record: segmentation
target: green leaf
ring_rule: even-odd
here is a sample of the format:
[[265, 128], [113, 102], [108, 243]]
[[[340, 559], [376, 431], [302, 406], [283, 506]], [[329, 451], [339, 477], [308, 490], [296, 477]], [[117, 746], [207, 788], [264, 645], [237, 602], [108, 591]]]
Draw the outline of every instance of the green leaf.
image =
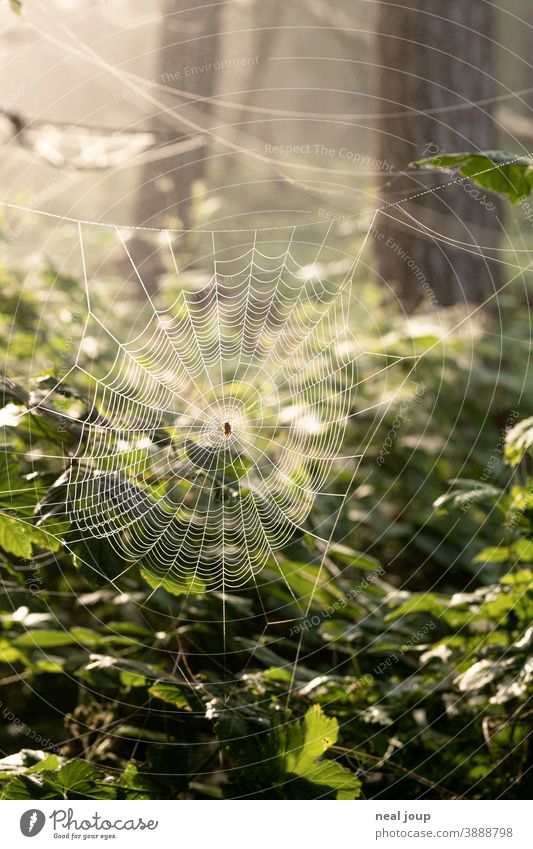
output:
[[30, 559], [32, 555], [32, 549], [31, 540], [27, 530], [27, 525], [21, 522], [14, 517], [8, 516], [4, 513], [0, 513], [0, 546], [7, 552], [24, 559]]
[[364, 570], [380, 571], [382, 568], [380, 562], [375, 558], [368, 554], [357, 551], [339, 543], [333, 545], [328, 549], [330, 557], [340, 560], [354, 567]]
[[14, 777], [2, 786], [0, 797], [3, 800], [29, 800], [42, 798], [43, 794], [42, 787], [36, 779], [22, 775]]
[[385, 617], [385, 621], [393, 621], [405, 615], [423, 612], [432, 614], [438, 617], [442, 616], [446, 611], [448, 605], [445, 598], [441, 599], [433, 593], [421, 593], [419, 594], [412, 594], [409, 599], [402, 604]]
[[134, 671], [126, 670], [122, 670], [119, 675], [121, 683], [126, 687], [130, 688], [141, 687], [146, 686], [146, 677], [141, 673]]
[[60, 541], [41, 527], [37, 527], [31, 523], [5, 513], [0, 513], [0, 547], [7, 552], [24, 559], [30, 559], [32, 555], [32, 544], [51, 551], [58, 551], [61, 545]]
[[[57, 536], [49, 532], [44, 525], [37, 527], [32, 524], [27, 524], [27, 532], [31, 542], [39, 547], [56, 553], [61, 547], [61, 540], [57, 538]], [[64, 530], [65, 526], [61, 529]]]
[[66, 763], [60, 770], [56, 772], [46, 771], [42, 773], [43, 778], [46, 784], [59, 792], [65, 797], [70, 798], [71, 794], [80, 795], [95, 795], [95, 783], [101, 780], [101, 775], [98, 769], [91, 764], [81, 760], [76, 759]]
[[127, 799], [149, 799], [153, 790], [151, 783], [144, 775], [140, 774], [135, 763], [130, 760], [126, 765], [117, 782], [117, 786], [127, 791], [126, 794]]
[[14, 640], [14, 645], [20, 648], [49, 648], [75, 644], [76, 640], [69, 632], [47, 629], [37, 630], [29, 631]]
[[190, 710], [191, 708], [188, 697], [182, 688], [175, 684], [170, 682], [160, 681], [150, 687], [148, 691], [151, 695], [155, 696], [165, 702], [181, 709]]
[[101, 639], [100, 635], [91, 629], [83, 627], [76, 626], [70, 629], [70, 633], [75, 641], [91, 647], [95, 647], [100, 643]]
[[[337, 741], [338, 731], [338, 720], [326, 716], [319, 705], [314, 705], [308, 710], [303, 719], [275, 731], [277, 739], [279, 765], [286, 778], [286, 782], [292, 781], [294, 776], [316, 786], [312, 798], [334, 792], [336, 799], [354, 799], [358, 797], [361, 785], [356, 776], [347, 769], [332, 761], [317, 761]], [[322, 792], [317, 788], [325, 788]]]
[[498, 151], [490, 151], [482, 153], [466, 152], [446, 155], [420, 160], [410, 164], [413, 168], [428, 168], [448, 171], [453, 170], [468, 178], [474, 183], [487, 190], [503, 195], [513, 204], [518, 204], [529, 195], [533, 186], [533, 160], [529, 158], [520, 158], [515, 155]]
[[20, 15], [22, 14], [22, 4], [21, 0], [10, 0], [10, 6], [12, 10], [15, 14]]
[[[305, 774], [305, 781], [310, 784], [311, 788], [307, 789], [302, 781], [295, 782], [295, 786], [290, 794], [292, 798], [300, 799], [311, 798], [317, 798], [317, 796], [333, 796], [338, 800], [352, 800], [359, 797], [361, 789], [361, 783], [354, 774], [334, 761], [328, 760], [323, 760], [312, 765]], [[319, 792], [322, 787], [324, 792]]]
[[506, 546], [498, 546], [492, 547], [486, 547], [473, 558], [474, 563], [503, 563], [512, 559], [511, 549]]
[[488, 547], [482, 550], [474, 559], [474, 563], [493, 562], [497, 563], [508, 562], [533, 562], [533, 541], [521, 538], [509, 546], [502, 546]]
[[5, 663], [10, 664], [20, 659], [21, 655], [19, 651], [9, 642], [6, 640], [0, 640], [0, 663]]
[[280, 754], [283, 758], [284, 767], [285, 771], [299, 775], [305, 776], [306, 771], [313, 765], [316, 759], [322, 755], [336, 742], [338, 733], [338, 723], [336, 719], [327, 717], [318, 705], [313, 705], [301, 721], [289, 725], [280, 735]]
[[27, 774], [38, 774], [44, 771], [52, 771], [58, 769], [61, 764], [60, 758], [54, 754], [45, 754], [44, 758], [27, 770]]
[[169, 573], [163, 578], [160, 577], [150, 572], [147, 567], [143, 567], [140, 571], [142, 576], [153, 590], [163, 589], [175, 596], [194, 594], [200, 594], [205, 592], [205, 583], [195, 575], [191, 575], [189, 579], [182, 581]]

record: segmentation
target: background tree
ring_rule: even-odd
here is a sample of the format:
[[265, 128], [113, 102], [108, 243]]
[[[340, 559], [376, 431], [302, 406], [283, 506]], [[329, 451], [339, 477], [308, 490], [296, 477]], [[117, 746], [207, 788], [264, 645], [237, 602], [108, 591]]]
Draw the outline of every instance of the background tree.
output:
[[[158, 112], [155, 107], [150, 122], [152, 130], [164, 137], [168, 146], [176, 146], [177, 152], [171, 157], [149, 161], [143, 167], [139, 186], [136, 218], [137, 224], [152, 226], [167, 226], [170, 219], [178, 219], [184, 227], [190, 226], [193, 184], [204, 176], [209, 137], [200, 140], [181, 118], [187, 117], [208, 128], [212, 107], [204, 100], [214, 95], [216, 84], [216, 63], [219, 58], [221, 5], [204, 0], [198, 0], [193, 6], [186, 0], [164, 0], [162, 7], [161, 29], [155, 81], [160, 85], [184, 91], [195, 98], [188, 103], [187, 99], [157, 90], [154, 95], [166, 108]], [[137, 236], [135, 240], [136, 261], [142, 266], [145, 283], [152, 292], [157, 288], [157, 280], [163, 269], [153, 246]]]
[[[375, 157], [403, 171], [410, 161], [442, 151], [487, 150], [497, 146], [497, 126], [493, 118], [490, 100], [497, 92], [491, 73], [493, 65], [492, 33], [493, 19], [492, 7], [483, 0], [450, 0], [444, 5], [436, 0], [396, 0], [377, 4], [374, 89], [375, 101]], [[378, 270], [384, 279], [393, 284], [404, 307], [410, 311], [424, 298], [423, 274], [441, 306], [463, 301], [482, 302], [499, 284], [498, 266], [468, 251], [434, 242], [429, 234], [421, 231], [409, 215], [421, 220], [425, 226], [451, 239], [497, 247], [501, 204], [493, 195], [475, 198], [456, 185], [392, 208], [380, 217], [379, 228], [385, 233], [377, 254]], [[384, 177], [380, 180], [380, 199], [384, 204], [416, 194], [447, 181], [443, 177], [414, 172], [412, 176]]]
[[[156, 81], [168, 87], [186, 91], [196, 99], [190, 104], [196, 118], [201, 115], [208, 119], [210, 106], [200, 101], [215, 94], [216, 71], [213, 67], [219, 56], [220, 5], [201, 0], [193, 4], [183, 0], [163, 0], [160, 45], [157, 57]], [[189, 218], [191, 184], [203, 176], [206, 147], [198, 147], [191, 150], [180, 151], [173, 157], [160, 161], [150, 162], [145, 165], [141, 181], [143, 189], [138, 208], [138, 219], [144, 223], [155, 224], [169, 214], [186, 222]], [[185, 123], [180, 124], [180, 115], [191, 117], [182, 97], [157, 92], [157, 97], [171, 112], [171, 117], [163, 111], [152, 115], [152, 129], [169, 138], [169, 143], [174, 144], [191, 138], [191, 130]]]

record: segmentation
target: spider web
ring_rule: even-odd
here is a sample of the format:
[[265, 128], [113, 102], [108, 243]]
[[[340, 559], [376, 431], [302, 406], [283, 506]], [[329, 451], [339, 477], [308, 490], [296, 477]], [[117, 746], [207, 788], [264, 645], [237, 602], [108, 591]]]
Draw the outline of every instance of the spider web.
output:
[[[133, 564], [140, 564], [155, 592], [160, 587], [187, 593], [208, 590], [227, 592], [249, 585], [266, 565], [274, 563], [285, 577], [276, 555], [299, 533], [313, 538], [322, 554], [316, 585], [360, 464], [389, 409], [426, 351], [412, 357], [367, 350], [354, 333], [355, 277], [379, 208], [369, 221], [358, 252], [340, 276], [326, 277], [321, 262], [334, 221], [328, 222], [322, 240], [315, 240], [307, 225], [250, 230], [198, 231], [212, 241], [208, 252], [198, 259], [198, 268], [212, 267], [190, 291], [178, 266], [175, 242], [191, 233], [160, 230], [161, 250], [171, 262], [177, 297], [163, 309], [154, 302], [132, 248], [134, 228], [110, 228], [130, 272], [118, 296], [103, 305], [92, 293], [102, 270], [88, 271], [85, 231], [98, 223], [76, 221], [77, 243], [87, 311], [81, 340], [73, 365], [39, 403], [44, 410], [52, 397], [80, 380], [89, 403], [82, 420], [71, 418], [78, 429], [75, 446], [62, 458], [69, 467], [46, 502], [53, 516], [65, 512], [82, 539], [106, 538], [126, 561], [125, 572], [111, 580], [116, 585]], [[371, 411], [375, 417], [355, 453], [339, 456], [350, 419]], [[385, 386], [372, 407], [358, 406], [361, 384], [385, 378]], [[391, 394], [386, 382], [389, 370], [409, 360]], [[94, 339], [111, 355], [107, 360], [86, 355]], [[136, 320], [121, 301], [140, 304]], [[322, 510], [308, 522], [318, 496]], [[368, 360], [381, 357], [377, 369], [368, 370]], [[477, 307], [456, 325], [470, 320]], [[316, 251], [309, 263], [309, 245]]]
[[[95, 225], [88, 221], [75, 224], [86, 299], [85, 331], [73, 364], [41, 404], [79, 375], [90, 396], [89, 413], [85, 415], [65, 479], [67, 512], [80, 530], [80, 538], [105, 537], [127, 561], [122, 575], [101, 575], [121, 592], [121, 578], [138, 562], [154, 591], [140, 603], [144, 608], [159, 587], [182, 590], [183, 605], [191, 592], [207, 590], [221, 591], [222, 655], [219, 664], [226, 706], [237, 683], [226, 667], [226, 607], [229, 591], [256, 586], [265, 624], [253, 647], [242, 647], [248, 655], [242, 675], [265, 644], [276, 641], [271, 626], [305, 620], [325, 577], [323, 571], [339, 533], [337, 528], [352, 493], [360, 464], [388, 412], [420, 361], [450, 333], [469, 323], [483, 305], [472, 308], [435, 342], [409, 357], [390, 352], [388, 344], [378, 351], [366, 348], [353, 331], [357, 306], [357, 274], [378, 209], [370, 220], [360, 248], [341, 279], [322, 274], [321, 260], [334, 220], [316, 243], [314, 262], [309, 263], [309, 245], [316, 242], [307, 227], [278, 228], [275, 238], [260, 230], [234, 233], [238, 247], [218, 244], [223, 232], [209, 231], [211, 270], [191, 292], [177, 263], [172, 230], [161, 231], [162, 247], [172, 262], [177, 297], [165, 310], [155, 305], [129, 240], [135, 228], [111, 230], [132, 272], [120, 291], [127, 301], [138, 295], [139, 317], [130, 325], [131, 305], [124, 311], [112, 293], [106, 305], [92, 295], [101, 270], [87, 269], [85, 229]], [[299, 531], [314, 539], [310, 588], [294, 590], [283, 549]], [[258, 575], [265, 566], [274, 567], [293, 600], [272, 611], [264, 608]], [[300, 664], [305, 660], [302, 627], [291, 664], [286, 704], [294, 694]], [[372, 420], [358, 447], [344, 435], [352, 417], [366, 415]], [[494, 299], [528, 268], [516, 260], [498, 260], [515, 273], [483, 303]], [[88, 354], [96, 337], [111, 354], [107, 365]], [[380, 391], [373, 386], [371, 407], [359, 402], [365, 382], [385, 381]], [[176, 658], [173, 669], [189, 683], [189, 673]], [[387, 383], [390, 370], [402, 369], [391, 390]], [[206, 267], [206, 254], [198, 259], [200, 269]], [[349, 444], [354, 453], [341, 456]], [[311, 511], [318, 498], [321, 510]], [[306, 261], [298, 255], [304, 245]]]
[[[322, 556], [315, 582], [316, 587], [361, 461], [383, 419], [420, 359], [415, 355], [392, 391], [373, 392], [375, 420], [355, 453], [339, 457], [349, 419], [369, 410], [357, 406], [360, 384], [382, 378], [407, 357], [365, 350], [353, 332], [354, 279], [377, 214], [405, 213], [402, 199], [374, 210], [357, 256], [349, 263], [340, 282], [337, 273], [330, 280], [323, 271], [322, 255], [335, 220], [291, 226], [195, 231], [134, 227], [120, 228], [2, 202], [4, 207], [76, 224], [87, 313], [81, 342], [73, 365], [40, 403], [44, 409], [49, 399], [79, 377], [90, 402], [81, 422], [75, 446], [64, 459], [69, 467], [47, 502], [56, 516], [64, 510], [82, 539], [106, 538], [126, 561], [125, 574], [133, 564], [140, 564], [155, 592], [160, 587], [187, 593], [208, 590], [225, 593], [248, 585], [267, 564], [279, 564], [276, 555], [299, 533], [313, 537]], [[101, 270], [87, 270], [85, 229], [108, 227], [130, 271], [122, 297], [140, 304], [136, 319], [113, 300], [103, 306], [92, 294]], [[133, 233], [144, 229], [156, 231], [162, 243], [159, 250], [171, 259], [177, 297], [165, 309], [155, 304], [145, 279], [148, 274], [135, 260]], [[187, 239], [207, 236], [212, 240], [209, 252], [197, 259], [199, 269], [212, 268], [190, 292], [185, 285], [175, 256], [188, 255]], [[109, 361], [87, 357], [84, 343], [96, 337], [111, 354]], [[449, 242], [409, 214], [407, 223], [442, 242]], [[379, 368], [369, 372], [366, 360], [381, 355]], [[318, 518], [310, 513], [318, 496], [322, 500]], [[464, 250], [473, 251], [472, 244], [453, 242]], [[503, 264], [523, 271], [523, 266], [499, 259]], [[314, 237], [317, 226], [325, 230], [322, 240]], [[315, 259], [309, 263], [309, 246], [315, 246]], [[442, 185], [419, 193], [435, 193]]]
[[[372, 224], [340, 284], [321, 277], [319, 263], [331, 223], [312, 263], [301, 266], [295, 255], [295, 230], [280, 250], [264, 250], [264, 239], [255, 230], [250, 245], [218, 250], [212, 233], [212, 274], [202, 289], [192, 292], [182, 289], [170, 308], [156, 308], [122, 232], [115, 233], [149, 309], [140, 319], [141, 327], [128, 327], [121, 339], [94, 307], [81, 224], [78, 228], [87, 306], [83, 339], [98, 333], [113, 354], [107, 370], [87, 362], [80, 352], [65, 378], [73, 381], [76, 370], [82, 375], [91, 401], [66, 473], [66, 512], [83, 536], [108, 538], [129, 564], [140, 563], [157, 583], [194, 589], [232, 590], [247, 584], [299, 530], [311, 531], [304, 526], [318, 495], [341, 499], [336, 478], [347, 467], [354, 475], [363, 453], [338, 458], [359, 382], [359, 358], [365, 354], [348, 325], [354, 276]], [[166, 246], [179, 281], [179, 271], [170, 236], [166, 233]]]

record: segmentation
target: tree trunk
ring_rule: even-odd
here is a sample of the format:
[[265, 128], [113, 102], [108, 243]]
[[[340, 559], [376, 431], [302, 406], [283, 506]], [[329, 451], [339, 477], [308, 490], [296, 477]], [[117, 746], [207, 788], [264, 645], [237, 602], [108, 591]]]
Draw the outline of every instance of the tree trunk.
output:
[[[404, 170], [411, 161], [428, 156], [467, 150], [488, 150], [497, 147], [496, 127], [491, 114], [491, 105], [481, 102], [497, 93], [490, 74], [493, 67], [491, 38], [492, 8], [481, 0], [396, 0], [378, 4], [376, 31], [376, 70], [374, 76], [376, 111], [376, 157], [385, 170], [379, 179], [380, 207], [450, 181], [447, 175], [413, 171], [412, 176], [386, 176], [388, 170]], [[379, 215], [377, 227], [383, 234], [376, 243], [378, 270], [385, 281], [393, 286], [404, 308], [411, 311], [426, 299], [441, 306], [464, 302], [482, 302], [501, 285], [499, 266], [491, 260], [446, 244], [423, 232], [412, 216], [440, 236], [482, 246], [498, 247], [502, 207], [499, 198], [480, 190], [476, 193], [469, 184], [454, 185], [389, 208]]]
[[[214, 95], [219, 42], [220, 4], [214, 4], [209, 0], [198, 0], [192, 5], [189, 0], [164, 0], [156, 81], [168, 87], [181, 89], [200, 99]], [[187, 152], [178, 153], [175, 157], [147, 164], [143, 170], [142, 193], [137, 216], [145, 224], [160, 226], [170, 216], [180, 218], [185, 224], [189, 219], [191, 183], [203, 176], [205, 148], [201, 147]], [[188, 115], [187, 107], [182, 107], [182, 99], [158, 91], [155, 96], [170, 109], [173, 115], [153, 114], [152, 129], [161, 133], [173, 144], [191, 138], [191, 132], [184, 124], [181, 128], [179, 122], [180, 114]], [[211, 108], [200, 100], [192, 104], [196, 115], [203, 112], [207, 120]]]
[[[161, 134], [167, 144], [172, 145], [192, 139], [195, 135], [184, 122], [180, 127], [180, 115], [191, 117], [197, 123], [209, 127], [213, 108], [202, 102], [202, 98], [212, 97], [215, 91], [220, 34], [221, 5], [205, 0], [164, 0], [162, 8], [161, 36], [156, 81], [160, 84], [185, 91], [195, 96], [189, 109], [181, 97], [155, 90], [155, 96], [169, 111], [157, 113], [155, 105], [150, 129]], [[193, 183], [204, 176], [207, 146], [199, 146], [189, 150], [183, 150], [171, 157], [148, 163], [143, 167], [138, 193], [136, 224], [154, 227], [176, 226], [176, 218], [184, 228], [190, 227]], [[139, 234], [133, 241], [132, 250], [146, 286], [152, 294], [156, 294], [158, 278], [164, 270], [157, 247]]]

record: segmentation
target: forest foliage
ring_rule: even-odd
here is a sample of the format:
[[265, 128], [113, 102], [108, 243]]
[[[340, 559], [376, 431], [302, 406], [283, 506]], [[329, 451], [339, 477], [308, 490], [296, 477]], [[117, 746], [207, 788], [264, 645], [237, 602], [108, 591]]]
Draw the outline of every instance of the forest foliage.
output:
[[[381, 331], [367, 343], [376, 358], [383, 338], [405, 359], [394, 378], [401, 387], [415, 351], [418, 364], [406, 390], [399, 392], [379, 432], [365, 452], [353, 492], [326, 558], [311, 537], [300, 534], [257, 577], [257, 583], [231, 594], [191, 592], [170, 582], [158, 588], [141, 566], [127, 570], [118, 589], [113, 580], [125, 570], [123, 561], [106, 538], [77, 540], [76, 528], [65, 521], [61, 541], [49, 531], [46, 504], [56, 502], [64, 470], [56, 458], [65, 438], [53, 416], [54, 402], [88, 416], [82, 388], [61, 382], [61, 399], [49, 399], [47, 412], [36, 404], [57, 383], [52, 369], [27, 382], [25, 364], [34, 356], [35, 332], [51, 278], [66, 310], [82, 286], [45, 262], [20, 294], [25, 269], [0, 268], [3, 303], [0, 343], [8, 355], [0, 412], [3, 428], [0, 497], [1, 637], [0, 641], [2, 748], [9, 754], [0, 763], [0, 793], [5, 799], [84, 798], [390, 798], [524, 797], [524, 771], [531, 758], [531, 683], [533, 523], [533, 407], [530, 369], [524, 369], [528, 328], [521, 292], [505, 293], [505, 324], [524, 345], [524, 357], [502, 347], [502, 319], [488, 311], [476, 314], [476, 357], [453, 308], [443, 322], [422, 312], [407, 321], [369, 284], [362, 293]], [[462, 154], [432, 163], [433, 167], [456, 167], [488, 190], [500, 190], [515, 200], [530, 192], [529, 164]], [[40, 327], [40, 358], [53, 361], [63, 342], [66, 327]], [[366, 438], [369, 415], [351, 417], [345, 444], [351, 447]], [[363, 410], [379, 402], [380, 385], [367, 380], [355, 403]], [[312, 519], [317, 522], [332, 512], [327, 498], [318, 497]], [[498, 183], [482, 174], [486, 162], [497, 163]], [[508, 168], [514, 183], [519, 168], [520, 185], [512, 196], [505, 181]], [[312, 601], [304, 618], [294, 599]], [[223, 600], [227, 607], [225, 647], [221, 627]], [[371, 333], [354, 314], [357, 334]], [[371, 375], [377, 367], [370, 354], [364, 366]]]

